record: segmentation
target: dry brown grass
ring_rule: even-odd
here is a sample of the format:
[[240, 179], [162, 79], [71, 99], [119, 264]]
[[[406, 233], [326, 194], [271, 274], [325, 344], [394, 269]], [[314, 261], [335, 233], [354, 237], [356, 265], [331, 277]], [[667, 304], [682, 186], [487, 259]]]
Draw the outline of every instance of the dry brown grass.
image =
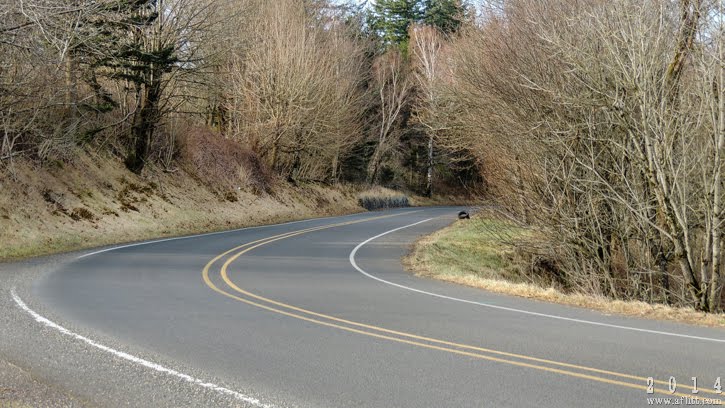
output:
[[358, 194], [358, 202], [360, 206], [369, 210], [376, 210], [390, 208], [401, 208], [411, 206], [409, 198], [406, 194], [387, 188], [377, 186], [366, 190]]
[[415, 207], [420, 206], [447, 206], [456, 205], [469, 206], [473, 203], [483, 202], [479, 198], [468, 195], [435, 194], [432, 198], [421, 196], [411, 192], [404, 192], [380, 186], [373, 186], [375, 187], [366, 188], [359, 192], [357, 196], [360, 199], [378, 198], [385, 199], [399, 199], [405, 196], [408, 200], [408, 205]]
[[[22, 401], [16, 400], [0, 400], [0, 408], [32, 408], [33, 406]], [[0, 396], [4, 392], [2, 388], [0, 388]], [[8, 390], [7, 393], [13, 392], [12, 391], [12, 390]]]
[[196, 177], [207, 186], [218, 190], [219, 194], [234, 202], [230, 194], [240, 189], [248, 190], [256, 194], [270, 193], [272, 189], [274, 178], [256, 153], [243, 147], [239, 142], [226, 138], [222, 135], [200, 127], [187, 129], [180, 141], [180, 163], [188, 172]]
[[120, 161], [104, 154], [82, 153], [71, 163], [50, 167], [39, 167], [31, 162], [15, 161], [14, 176], [6, 172], [0, 175], [0, 261], [79, 249], [101, 245], [288, 221], [319, 216], [345, 214], [362, 211], [356, 201], [356, 188], [342, 186], [334, 188], [311, 184], [292, 186], [282, 183], [275, 187], [274, 195], [250, 191], [243, 189], [234, 191], [235, 201], [220, 195], [218, 186], [210, 186], [198, 177], [192, 176], [183, 169], [173, 173], [151, 168], [141, 177], [128, 172]]
[[524, 282], [516, 282], [514, 267], [510, 262], [506, 246], [501, 244], [494, 235], [487, 233], [491, 228], [481, 228], [478, 223], [485, 222], [489, 226], [499, 224], [501, 221], [482, 220], [479, 216], [470, 221], [458, 222], [416, 242], [411, 253], [405, 260], [407, 268], [419, 276], [429, 277], [448, 282], [479, 288], [493, 292], [596, 310], [606, 313], [643, 318], [673, 321], [704, 326], [725, 328], [725, 314], [711, 314], [696, 311], [690, 308], [680, 308], [635, 301], [622, 301], [580, 294], [567, 294], [553, 288], [547, 288]]
[[30, 161], [16, 160], [11, 171], [0, 166], [0, 261], [81, 249], [101, 245], [267, 224], [321, 216], [346, 214], [363, 211], [358, 204], [358, 196], [371, 195], [393, 198], [402, 194], [393, 190], [342, 185], [330, 186], [300, 183], [294, 186], [272, 178], [256, 157], [212, 133], [199, 131], [189, 133], [185, 139], [177, 171], [171, 173], [149, 165], [142, 177], [129, 172], [118, 159], [106, 153], [79, 152], [70, 163], [56, 162], [42, 166]]
[[358, 193], [358, 197], [395, 197], [400, 196], [405, 194], [396, 190], [380, 186], [373, 186], [362, 191]]

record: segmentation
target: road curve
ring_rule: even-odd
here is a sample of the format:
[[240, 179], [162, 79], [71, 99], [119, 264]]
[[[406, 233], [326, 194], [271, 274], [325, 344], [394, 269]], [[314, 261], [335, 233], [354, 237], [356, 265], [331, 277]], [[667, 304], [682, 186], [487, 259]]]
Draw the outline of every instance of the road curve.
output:
[[[91, 251], [59, 265], [24, 293], [12, 293], [14, 303], [42, 333], [58, 332], [71, 347], [82, 343], [107, 359], [134, 368], [136, 378], [178, 382], [211, 396], [204, 405], [319, 407], [647, 406], [648, 398], [722, 398], [713, 387], [718, 377], [725, 377], [725, 330], [611, 316], [586, 310], [499, 295], [411, 276], [402, 270], [400, 259], [415, 238], [452, 223], [457, 207], [396, 210], [299, 222]], [[96, 376], [90, 363], [64, 369], [67, 375], [78, 375], [72, 390], [98, 405], [174, 406], [199, 405], [199, 400], [147, 395], [144, 386], [126, 380], [128, 373], [110, 379], [108, 368]], [[692, 376], [697, 378], [699, 393], [692, 394]], [[668, 387], [671, 376], [678, 384], [673, 394]], [[652, 377], [652, 394], [647, 393], [648, 377]], [[119, 401], [123, 393], [138, 397]]]

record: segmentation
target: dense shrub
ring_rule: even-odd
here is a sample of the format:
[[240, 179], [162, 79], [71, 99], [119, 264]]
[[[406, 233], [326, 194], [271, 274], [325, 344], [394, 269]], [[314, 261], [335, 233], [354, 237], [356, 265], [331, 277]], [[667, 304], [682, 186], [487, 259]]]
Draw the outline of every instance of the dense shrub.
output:
[[252, 191], [256, 194], [267, 193], [271, 191], [273, 178], [270, 172], [254, 151], [244, 148], [237, 142], [204, 128], [192, 128], [186, 132], [180, 143], [180, 160], [183, 166], [213, 190], [222, 194], [226, 194], [239, 188]]
[[408, 197], [405, 195], [392, 190], [381, 188], [377, 188], [364, 192], [358, 196], [358, 202], [360, 206], [370, 211], [391, 208], [400, 208], [409, 207], [410, 203]]

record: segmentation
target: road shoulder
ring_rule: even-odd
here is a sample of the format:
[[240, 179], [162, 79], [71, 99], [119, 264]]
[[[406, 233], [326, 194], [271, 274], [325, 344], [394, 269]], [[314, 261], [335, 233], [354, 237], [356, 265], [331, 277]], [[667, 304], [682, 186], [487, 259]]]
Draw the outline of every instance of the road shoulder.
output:
[[42, 382], [34, 378], [31, 373], [16, 365], [6, 360], [0, 358], [0, 406], [10, 408], [41, 407], [45, 406], [62, 407], [92, 407], [93, 405], [87, 402], [53, 386]]

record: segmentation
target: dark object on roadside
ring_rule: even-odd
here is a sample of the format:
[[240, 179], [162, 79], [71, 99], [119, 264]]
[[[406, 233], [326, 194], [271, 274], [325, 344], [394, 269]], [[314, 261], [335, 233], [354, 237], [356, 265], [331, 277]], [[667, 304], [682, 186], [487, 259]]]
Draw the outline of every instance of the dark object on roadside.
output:
[[468, 212], [464, 211], [460, 211], [458, 214], [458, 219], [470, 219], [470, 216]]

